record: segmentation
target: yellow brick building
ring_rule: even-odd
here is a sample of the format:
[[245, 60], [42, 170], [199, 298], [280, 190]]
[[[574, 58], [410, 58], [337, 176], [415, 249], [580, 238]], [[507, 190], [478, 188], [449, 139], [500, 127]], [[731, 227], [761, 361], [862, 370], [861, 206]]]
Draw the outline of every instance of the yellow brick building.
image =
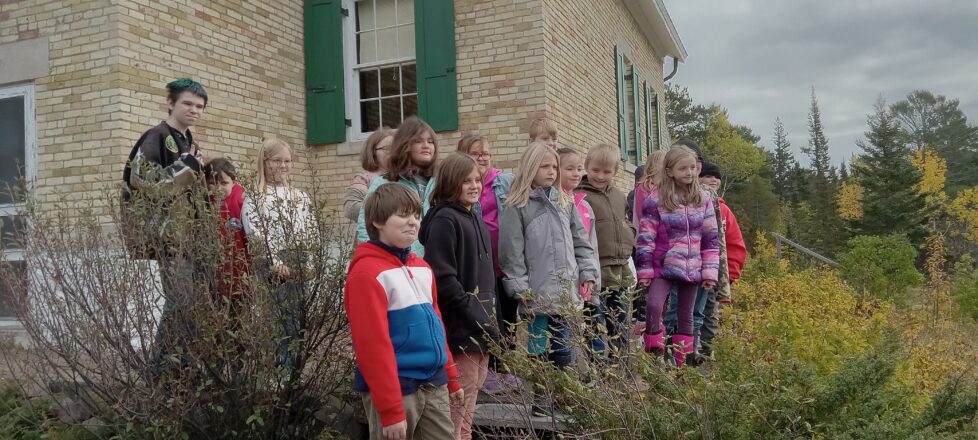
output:
[[[205, 85], [210, 99], [202, 121], [192, 132], [209, 155], [229, 157], [241, 169], [253, 169], [254, 151], [265, 137], [282, 137], [296, 149], [302, 184], [319, 186], [330, 207], [340, 208], [343, 190], [359, 167], [357, 155], [362, 141], [380, 124], [395, 126], [407, 115], [418, 114], [435, 126], [442, 152], [451, 151], [463, 132], [476, 131], [489, 137], [497, 166], [511, 169], [526, 143], [530, 119], [547, 116], [558, 124], [560, 143], [583, 150], [598, 142], [621, 145], [631, 164], [640, 163], [639, 156], [669, 140], [663, 127], [663, 62], [668, 58], [682, 61], [687, 55], [661, 0], [212, 0], [1, 0], [0, 5], [0, 185], [5, 186], [26, 175], [32, 195], [43, 202], [69, 192], [74, 199], [104, 199], [105, 192], [117, 190], [126, 155], [142, 132], [166, 118], [164, 85], [176, 77], [192, 77]], [[9, 237], [23, 198], [0, 196], [5, 241]], [[8, 242], [4, 252], [9, 260], [23, 258]]]

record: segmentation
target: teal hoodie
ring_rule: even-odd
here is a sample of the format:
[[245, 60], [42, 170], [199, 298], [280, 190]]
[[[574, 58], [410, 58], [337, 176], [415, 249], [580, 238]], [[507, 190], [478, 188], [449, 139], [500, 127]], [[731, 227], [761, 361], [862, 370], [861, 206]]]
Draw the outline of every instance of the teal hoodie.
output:
[[[430, 206], [430, 197], [435, 185], [432, 178], [422, 187], [415, 181], [399, 176], [398, 183], [404, 185], [416, 193], [420, 198], [422, 205], [422, 209], [421, 218], [424, 218]], [[366, 229], [364, 208], [361, 206], [357, 222], [357, 241], [363, 243], [370, 240]], [[379, 176], [372, 182], [365, 195], [364, 200], [366, 200], [379, 186], [390, 182], [383, 176]], [[411, 251], [420, 257], [424, 257], [424, 246], [417, 240], [411, 244]]]

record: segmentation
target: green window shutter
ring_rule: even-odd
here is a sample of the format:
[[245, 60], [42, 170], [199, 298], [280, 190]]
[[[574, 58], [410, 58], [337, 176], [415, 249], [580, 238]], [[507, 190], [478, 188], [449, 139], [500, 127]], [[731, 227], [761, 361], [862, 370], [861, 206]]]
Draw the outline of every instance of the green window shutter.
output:
[[637, 71], [634, 67], [632, 70], [632, 86], [633, 108], [633, 114], [634, 116], [632, 121], [634, 133], [635, 145], [635, 164], [641, 163], [643, 158], [642, 149], [641, 122], [640, 121], [641, 111], [640, 88], [641, 82]]
[[341, 0], [304, 0], [305, 58], [306, 76], [307, 140], [309, 144], [320, 144], [344, 142], [346, 133], [345, 114], [343, 47]]
[[645, 129], [646, 141], [644, 150], [648, 153], [655, 151], [655, 145], [652, 138], [654, 120], [653, 117], [653, 110], [652, 97], [653, 95], [651, 86], [647, 81], [644, 85], [645, 119]]
[[437, 132], [458, 130], [458, 108], [456, 66], [455, 26], [453, 0], [423, 0], [415, 2], [415, 25], [417, 56], [418, 104], [419, 116], [423, 119]]
[[662, 125], [661, 100], [657, 92], [653, 92], [653, 105], [655, 125], [653, 135], [653, 149], [657, 149], [662, 148], [661, 141], [661, 129]]
[[627, 114], [627, 102], [625, 90], [624, 56], [620, 49], [617, 45], [615, 48], [616, 82], [616, 89], [618, 109], [618, 128], [619, 144], [622, 158], [627, 160], [628, 154], [628, 137], [626, 124]]

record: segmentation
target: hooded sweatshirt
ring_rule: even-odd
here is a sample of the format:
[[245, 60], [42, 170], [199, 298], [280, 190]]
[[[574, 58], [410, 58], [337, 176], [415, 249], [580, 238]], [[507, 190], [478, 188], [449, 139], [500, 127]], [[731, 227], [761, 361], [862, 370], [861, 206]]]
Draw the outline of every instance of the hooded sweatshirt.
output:
[[447, 382], [450, 393], [460, 389], [454, 362], [446, 343], [444, 328], [437, 303], [434, 276], [430, 267], [420, 258], [406, 249], [395, 249], [380, 242], [372, 241], [358, 245], [350, 265], [344, 295], [344, 303], [350, 326], [357, 365], [354, 388], [362, 392], [369, 391], [371, 399], [381, 417], [383, 427], [406, 420], [401, 396], [413, 394], [424, 384], [441, 385]]
[[424, 259], [431, 267], [436, 278], [438, 305], [444, 320], [449, 348], [455, 354], [466, 352], [486, 352], [488, 348], [487, 339], [498, 339], [498, 331], [489, 311], [495, 309], [495, 277], [489, 232], [480, 215], [455, 202], [441, 202], [431, 208], [423, 219], [419, 239], [426, 251]]
[[570, 203], [563, 207], [557, 203], [557, 189], [543, 187], [532, 190], [526, 205], [520, 207], [504, 204], [500, 216], [500, 262], [505, 275], [502, 282], [507, 294], [514, 299], [528, 299], [528, 305], [533, 313], [546, 314], [559, 314], [568, 306], [580, 308], [583, 304], [577, 287], [588, 281], [597, 281], [599, 274], [595, 261], [594, 251], [588, 242], [581, 218], [575, 206]]

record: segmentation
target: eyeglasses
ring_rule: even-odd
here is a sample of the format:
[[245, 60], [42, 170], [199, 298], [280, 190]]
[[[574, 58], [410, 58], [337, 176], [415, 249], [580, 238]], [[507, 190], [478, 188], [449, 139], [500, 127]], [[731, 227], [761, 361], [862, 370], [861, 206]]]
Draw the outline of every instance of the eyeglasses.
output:
[[491, 158], [491, 153], [489, 152], [478, 152], [474, 153], [470, 153], [469, 155], [477, 159], [486, 159]]

